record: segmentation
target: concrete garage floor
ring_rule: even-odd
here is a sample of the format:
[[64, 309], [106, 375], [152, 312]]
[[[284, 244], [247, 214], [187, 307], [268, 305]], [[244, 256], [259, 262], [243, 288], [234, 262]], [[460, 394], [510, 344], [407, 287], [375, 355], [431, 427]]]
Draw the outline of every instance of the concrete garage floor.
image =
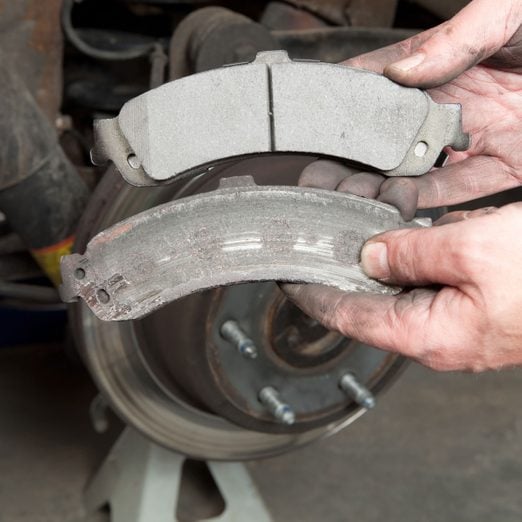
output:
[[[338, 436], [284, 457], [250, 464], [251, 471], [277, 522], [439, 522], [511, 522], [522, 521], [522, 371], [510, 371], [479, 376], [455, 374], [438, 375], [413, 364], [398, 382], [379, 402], [377, 408]], [[95, 390], [82, 368], [65, 357], [58, 346], [34, 346], [0, 351], [0, 522], [83, 522], [88, 520], [82, 512], [81, 491], [87, 479], [102, 459], [114, 436], [114, 432], [103, 436], [94, 434], [86, 410]]]

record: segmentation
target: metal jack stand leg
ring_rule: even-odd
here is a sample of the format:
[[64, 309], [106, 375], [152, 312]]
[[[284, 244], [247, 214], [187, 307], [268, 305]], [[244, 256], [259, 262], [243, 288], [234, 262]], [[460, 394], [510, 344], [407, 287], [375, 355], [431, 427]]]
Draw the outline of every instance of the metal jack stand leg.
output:
[[[86, 489], [85, 500], [87, 510], [92, 513], [108, 504], [111, 509], [111, 522], [177, 522], [176, 512], [182, 475], [182, 466], [186, 459], [184, 456], [165, 449], [149, 441], [128, 427], [120, 437], [110, 452], [103, 464]], [[272, 520], [244, 465], [236, 463], [207, 462], [208, 468], [214, 479], [226, 504], [224, 513], [216, 518], [206, 519], [215, 522], [231, 522], [245, 520], [252, 522], [271, 522]]]

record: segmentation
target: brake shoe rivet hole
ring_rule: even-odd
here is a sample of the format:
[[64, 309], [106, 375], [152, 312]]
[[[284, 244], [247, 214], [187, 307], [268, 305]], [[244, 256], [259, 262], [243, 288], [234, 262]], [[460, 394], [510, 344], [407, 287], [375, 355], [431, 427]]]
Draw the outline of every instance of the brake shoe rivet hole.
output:
[[102, 289], [100, 289], [97, 291], [97, 295], [98, 301], [102, 304], [106, 304], [110, 301], [110, 297], [106, 290]]
[[78, 268], [74, 271], [74, 275], [77, 280], [82, 280], [86, 277], [86, 273], [84, 269], [82, 268]]

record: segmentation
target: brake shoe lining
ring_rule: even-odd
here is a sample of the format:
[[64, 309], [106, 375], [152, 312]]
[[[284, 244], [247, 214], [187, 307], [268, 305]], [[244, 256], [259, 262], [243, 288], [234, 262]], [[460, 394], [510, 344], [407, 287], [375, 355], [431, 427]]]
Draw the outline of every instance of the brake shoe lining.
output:
[[417, 219], [406, 223], [393, 206], [347, 194], [317, 189], [282, 186], [258, 187], [250, 176], [224, 180], [218, 190], [174, 201], [144, 212], [121, 222], [95, 236], [89, 243], [83, 255], [75, 254], [62, 258], [62, 298], [68, 303], [83, 299], [99, 319], [106, 320], [122, 320], [139, 319], [172, 301], [197, 292], [229, 284], [274, 280], [288, 282], [325, 284], [347, 291], [393, 294], [400, 290], [368, 278], [359, 267], [360, 250], [369, 237], [390, 229], [429, 226], [430, 220]]

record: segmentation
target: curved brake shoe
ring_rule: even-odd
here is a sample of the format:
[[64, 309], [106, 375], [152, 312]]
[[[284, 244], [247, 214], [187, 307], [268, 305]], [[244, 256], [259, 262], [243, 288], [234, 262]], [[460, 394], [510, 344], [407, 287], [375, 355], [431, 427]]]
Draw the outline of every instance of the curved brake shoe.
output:
[[100, 164], [111, 160], [129, 183], [139, 186], [153, 185], [200, 173], [221, 160], [260, 153], [301, 153], [332, 157], [359, 164], [364, 168], [380, 172], [390, 176], [416, 176], [426, 173], [434, 166], [444, 147], [450, 146], [457, 150], [465, 150], [469, 145], [469, 136], [461, 131], [461, 105], [435, 103], [424, 91], [400, 86], [381, 75], [344, 66], [317, 62], [291, 61], [285, 51], [259, 53], [255, 62], [221, 68], [187, 77], [152, 90], [126, 103], [117, 118], [95, 122], [96, 146], [92, 154], [93, 162]]
[[82, 299], [101, 320], [120, 320], [139, 319], [174, 300], [196, 292], [224, 285], [260, 281], [278, 281], [327, 284], [343, 290], [392, 294], [399, 290], [368, 278], [359, 267], [360, 250], [368, 238], [390, 229], [427, 226], [426, 220], [403, 221], [397, 209], [389, 205], [347, 194], [323, 190], [282, 186], [266, 187], [256, 186], [251, 177], [225, 179], [219, 190], [174, 201], [129, 218], [100, 233], [90, 241], [83, 255], [75, 254], [62, 258], [62, 297], [67, 303]]

